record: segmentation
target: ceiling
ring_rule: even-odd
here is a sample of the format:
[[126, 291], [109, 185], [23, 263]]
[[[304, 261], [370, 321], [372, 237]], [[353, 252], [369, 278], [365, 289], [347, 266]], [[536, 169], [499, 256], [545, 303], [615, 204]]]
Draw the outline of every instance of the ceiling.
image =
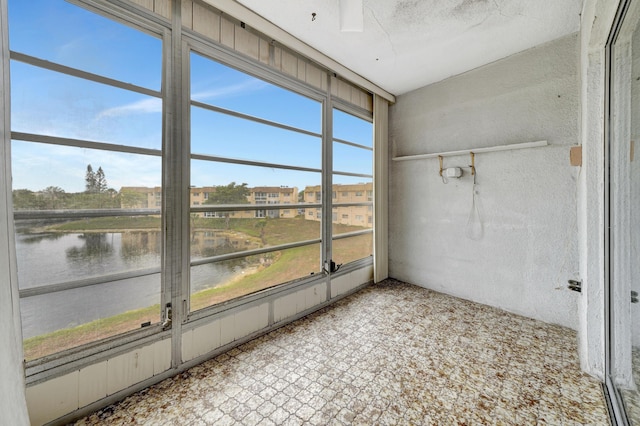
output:
[[363, 12], [364, 24], [362, 32], [340, 32], [339, 0], [235, 0], [282, 29], [392, 94], [399, 95], [478, 67], [579, 30], [583, 0], [363, 0]]

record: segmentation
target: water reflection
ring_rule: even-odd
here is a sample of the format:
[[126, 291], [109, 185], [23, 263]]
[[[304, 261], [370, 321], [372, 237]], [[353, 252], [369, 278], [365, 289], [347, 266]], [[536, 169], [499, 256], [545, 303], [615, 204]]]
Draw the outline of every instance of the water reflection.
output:
[[262, 247], [262, 242], [260, 238], [252, 237], [237, 231], [214, 229], [216, 230], [198, 231], [191, 232], [191, 255], [192, 259], [203, 258], [209, 257], [242, 251], [250, 250]]
[[[113, 234], [99, 233], [86, 233], [78, 235], [76, 237], [84, 242], [82, 246], [74, 246], [67, 249], [66, 252], [67, 259], [69, 263], [74, 264], [99, 261], [102, 262], [112, 255], [113, 251]], [[111, 239], [107, 239], [110, 235]]]
[[122, 234], [121, 251], [122, 258], [128, 261], [133, 261], [142, 256], [154, 255], [159, 256], [161, 252], [161, 245], [162, 241], [160, 232], [126, 232]]
[[62, 237], [64, 234], [56, 233], [43, 233], [41, 234], [29, 234], [25, 236], [22, 240], [23, 243], [28, 244], [33, 244], [41, 242], [43, 240], [56, 240]]

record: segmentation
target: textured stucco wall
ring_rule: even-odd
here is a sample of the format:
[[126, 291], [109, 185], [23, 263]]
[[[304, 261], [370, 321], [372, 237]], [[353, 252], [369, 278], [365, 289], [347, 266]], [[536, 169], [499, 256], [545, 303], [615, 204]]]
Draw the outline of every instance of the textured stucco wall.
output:
[[[577, 300], [581, 295], [566, 289], [567, 279], [579, 277], [576, 212], [577, 180], [579, 169], [569, 165], [569, 147], [579, 143], [580, 106], [578, 36], [574, 34], [433, 85], [400, 96], [390, 110], [390, 148], [392, 157], [543, 140], [550, 142], [548, 147], [480, 154], [476, 155], [478, 202], [482, 227], [482, 237], [476, 240], [467, 237], [468, 218], [472, 207], [472, 179], [467, 170], [461, 179], [444, 184], [439, 175], [438, 158], [390, 163], [390, 236], [389, 240], [390, 276], [433, 289], [545, 321], [578, 329]], [[445, 167], [470, 165], [469, 156], [445, 157]]]
[[583, 290], [579, 306], [579, 327], [578, 331], [581, 366], [583, 370], [603, 380], [605, 376], [605, 318], [606, 314], [605, 303], [604, 248], [605, 210], [604, 187], [604, 149], [605, 83], [606, 79], [605, 66], [605, 47], [618, 5], [619, 0], [585, 0], [581, 20], [581, 49], [580, 66], [581, 88], [581, 141], [583, 149], [583, 168], [578, 180], [578, 224], [580, 263], [580, 274], [583, 281]]
[[[640, 293], [640, 280], [636, 279], [640, 276], [640, 263], [636, 261], [640, 256], [640, 130], [640, 82], [637, 78], [640, 74], [640, 31], [636, 31], [633, 36], [632, 54], [633, 68], [631, 79], [631, 95], [630, 140], [633, 145], [633, 155], [632, 157], [628, 146], [623, 147], [629, 154], [629, 171], [630, 197], [629, 202], [630, 226], [629, 230], [630, 244], [629, 254], [630, 280], [631, 290]], [[640, 304], [630, 305], [633, 338], [632, 343], [634, 347], [640, 347]]]
[[0, 84], [2, 88], [0, 92], [0, 144], [0, 375], [0, 424], [21, 426], [29, 424], [25, 396], [25, 386], [22, 351], [16, 264], [14, 252], [13, 211], [11, 192], [10, 127], [9, 92], [8, 88], [9, 66], [7, 0], [0, 0]]

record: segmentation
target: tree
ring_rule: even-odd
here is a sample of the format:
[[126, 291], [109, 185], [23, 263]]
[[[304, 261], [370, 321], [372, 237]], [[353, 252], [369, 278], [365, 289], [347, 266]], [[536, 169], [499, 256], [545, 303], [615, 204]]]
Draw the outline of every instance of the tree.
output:
[[267, 224], [267, 219], [262, 219], [258, 221], [257, 221], [254, 226], [259, 229], [260, 229], [260, 238], [263, 246], [266, 245], [265, 234], [265, 228]]
[[51, 209], [56, 209], [60, 207], [60, 198], [62, 198], [65, 192], [62, 188], [55, 186], [49, 186], [42, 191], [43, 196], [46, 200], [46, 208]]
[[99, 167], [95, 175], [95, 192], [100, 193], [104, 193], [107, 191], [108, 187], [107, 182], [104, 171], [101, 167]]
[[31, 190], [25, 189], [12, 190], [14, 209], [17, 210], [42, 209], [46, 209], [44, 198], [39, 196]]
[[96, 174], [93, 170], [91, 164], [88, 164], [85, 176], [85, 192], [90, 193], [96, 193], [96, 182], [97, 184], [96, 178]]
[[[215, 186], [215, 191], [210, 193], [205, 204], [223, 205], [236, 204], [245, 204], [249, 203], [248, 197], [250, 192], [246, 182], [238, 185], [234, 182], [232, 182], [227, 185]], [[229, 229], [229, 212], [224, 212], [225, 222], [226, 228]]]
[[226, 185], [215, 186], [215, 191], [209, 194], [208, 199], [205, 204], [225, 205], [228, 204], [245, 204], [249, 202], [248, 197], [250, 193], [247, 183], [242, 183], [241, 185], [237, 185], [234, 181]]
[[96, 172], [93, 171], [91, 164], [88, 164], [85, 176], [85, 192], [88, 193], [95, 194], [104, 193], [108, 191], [108, 186], [105, 174], [101, 166], [100, 166]]

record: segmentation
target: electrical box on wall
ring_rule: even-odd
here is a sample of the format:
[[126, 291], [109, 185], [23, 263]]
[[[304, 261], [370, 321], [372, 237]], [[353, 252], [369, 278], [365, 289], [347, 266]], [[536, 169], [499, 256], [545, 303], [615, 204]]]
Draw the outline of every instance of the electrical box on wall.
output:
[[444, 172], [444, 176], [448, 178], [459, 178], [461, 177], [463, 173], [461, 168], [459, 167], [450, 167], [452, 168], [447, 168], [442, 172]]

